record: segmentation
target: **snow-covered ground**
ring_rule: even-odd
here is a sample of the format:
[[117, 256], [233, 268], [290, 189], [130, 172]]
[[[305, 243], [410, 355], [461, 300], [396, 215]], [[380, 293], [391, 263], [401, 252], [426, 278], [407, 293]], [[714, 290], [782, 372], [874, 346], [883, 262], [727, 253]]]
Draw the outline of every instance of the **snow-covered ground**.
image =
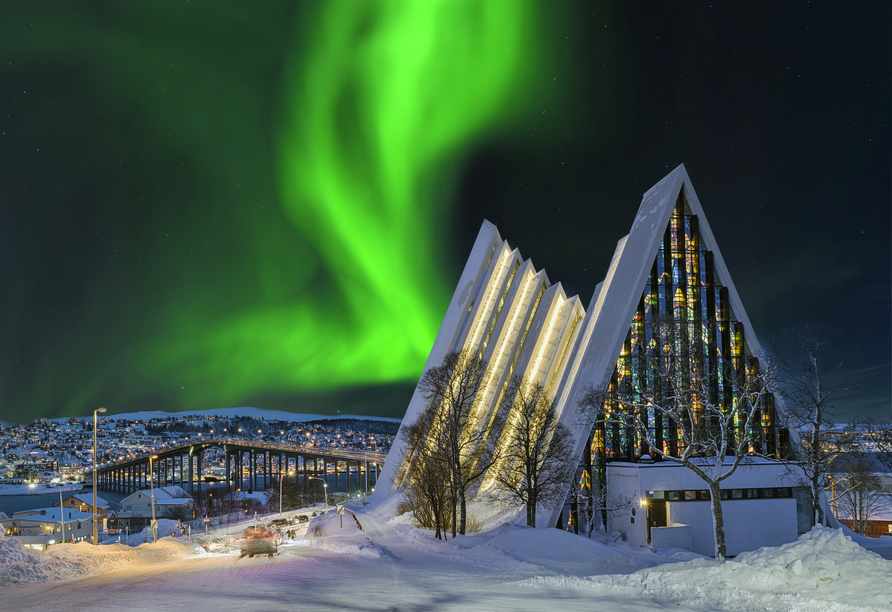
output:
[[[747, 553], [722, 564], [681, 551], [659, 556], [643, 549], [610, 546], [554, 529], [532, 529], [507, 523], [485, 532], [440, 542], [379, 507], [356, 509], [362, 532], [349, 514], [339, 517], [334, 511], [313, 520], [293, 541], [281, 546], [279, 556], [238, 559], [238, 554], [193, 554], [187, 545], [168, 539], [134, 548], [114, 544], [95, 549], [85, 544], [57, 546], [42, 554], [16, 550], [9, 539], [0, 539], [0, 584], [11, 584], [7, 576], [18, 575], [18, 583], [42, 581], [58, 572], [63, 579], [105, 571], [112, 561], [96, 561], [108, 551], [121, 556], [114, 561], [119, 569], [87, 578], [3, 589], [0, 610], [44, 610], [63, 598], [66, 605], [95, 610], [161, 611], [187, 608], [191, 612], [269, 610], [606, 610], [615, 611], [700, 610], [835, 612], [892, 610], [892, 564], [860, 546], [842, 532], [819, 527], [791, 544]], [[89, 568], [81, 573], [61, 564], [63, 560]]]
[[[45, 552], [24, 548], [16, 539], [0, 536], [0, 587], [56, 581], [92, 575], [104, 574], [118, 570], [193, 556], [201, 550], [199, 546], [192, 545], [169, 538], [162, 539], [155, 543], [132, 548], [123, 544], [113, 544], [95, 547], [87, 543], [53, 545]], [[15, 609], [7, 607], [0, 599], [0, 610]]]

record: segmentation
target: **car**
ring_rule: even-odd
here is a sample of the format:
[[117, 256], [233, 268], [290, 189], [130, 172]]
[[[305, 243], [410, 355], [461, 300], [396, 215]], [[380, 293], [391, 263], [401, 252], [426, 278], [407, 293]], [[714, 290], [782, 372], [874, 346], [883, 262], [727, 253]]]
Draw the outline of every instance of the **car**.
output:
[[297, 518], [297, 522], [303, 524], [303, 523], [307, 523], [309, 522], [309, 518], [305, 515], [299, 515]]
[[256, 555], [262, 555], [266, 554], [269, 558], [278, 553], [277, 547], [267, 539], [261, 538], [256, 539], [250, 539], [243, 542], [241, 546], [241, 553], [239, 557], [240, 559], [245, 556], [252, 558]]

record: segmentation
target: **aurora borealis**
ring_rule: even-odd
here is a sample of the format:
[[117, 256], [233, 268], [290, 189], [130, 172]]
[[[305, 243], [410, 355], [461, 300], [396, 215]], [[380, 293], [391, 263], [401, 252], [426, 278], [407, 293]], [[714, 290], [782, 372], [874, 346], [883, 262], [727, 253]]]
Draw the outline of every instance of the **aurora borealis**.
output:
[[41, 416], [82, 415], [102, 404], [113, 413], [148, 409], [183, 410], [248, 405], [301, 412], [401, 414], [425, 360], [473, 238], [484, 216], [497, 223], [505, 237], [587, 303], [646, 188], [682, 160], [688, 166], [758, 334], [766, 341], [804, 314], [850, 333], [843, 348], [861, 350], [868, 392], [857, 409], [873, 413], [889, 399], [889, 345], [867, 347], [876, 336], [853, 323], [871, 317], [889, 337], [889, 252], [888, 221], [888, 124], [878, 111], [888, 100], [888, 82], [877, 67], [885, 47], [840, 15], [794, 15], [772, 8], [711, 15], [692, 7], [650, 14], [622, 5], [546, 4], [525, 0], [337, 1], [255, 6], [199, 3], [12, 5], [0, 26], [4, 51], [0, 68], [0, 214], [2, 317], [0, 324], [0, 419], [26, 421]]

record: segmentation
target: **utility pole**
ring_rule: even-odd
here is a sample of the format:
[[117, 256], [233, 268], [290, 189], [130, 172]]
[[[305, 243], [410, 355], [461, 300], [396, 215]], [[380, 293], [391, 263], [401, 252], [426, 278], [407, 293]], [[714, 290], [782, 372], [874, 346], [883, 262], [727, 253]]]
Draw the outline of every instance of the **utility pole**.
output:
[[97, 511], [98, 500], [97, 485], [97, 423], [98, 425], [97, 413], [107, 411], [104, 406], [94, 410], [93, 449], [93, 461], [94, 465], [93, 474], [93, 544], [98, 546], [98, 534]]

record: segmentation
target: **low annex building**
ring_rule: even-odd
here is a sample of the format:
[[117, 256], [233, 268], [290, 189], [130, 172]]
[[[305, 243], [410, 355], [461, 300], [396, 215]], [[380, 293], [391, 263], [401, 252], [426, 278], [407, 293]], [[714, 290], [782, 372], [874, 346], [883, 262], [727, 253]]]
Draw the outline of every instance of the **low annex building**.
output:
[[[631, 541], [650, 542], [653, 528], [670, 528], [677, 517], [690, 517], [690, 545], [702, 549], [712, 537], [712, 522], [701, 517], [699, 490], [705, 488], [689, 470], [650, 458], [650, 447], [634, 430], [614, 423], [592, 427], [581, 416], [583, 397], [592, 388], [608, 389], [603, 409], [608, 415], [614, 408], [617, 390], [624, 387], [644, 388], [653, 383], [643, 372], [645, 350], [670, 343], [665, 325], [698, 344], [690, 353], [690, 369], [710, 373], [711, 391], [719, 405], [732, 406], [744, 392], [745, 372], [757, 362], [761, 348], [684, 166], [680, 165], [644, 194], [628, 235], [619, 240], [604, 281], [597, 286], [586, 309], [578, 297], [569, 295], [502, 238], [494, 224], [484, 221], [460, 278], [424, 369], [439, 366], [449, 352], [469, 351], [481, 355], [488, 362], [486, 391], [476, 408], [483, 417], [495, 411], [512, 375], [520, 374], [544, 387], [555, 401], [563, 422], [575, 435], [578, 466], [566, 474], [567, 503], [539, 509], [535, 524], [577, 530], [580, 523], [574, 497], [579, 488], [606, 479], [611, 490], [624, 488], [634, 472], [635, 494], [648, 502], [646, 514], [632, 508], [612, 519], [612, 528]], [[811, 527], [813, 512], [782, 477], [782, 465], [774, 461], [750, 461], [742, 475], [721, 483], [730, 516], [772, 514], [782, 526], [765, 543], [789, 542]], [[756, 441], [753, 453], [780, 459], [792, 435], [782, 423], [782, 397], [768, 396], [750, 430], [739, 434]], [[401, 466], [405, 442], [398, 436], [381, 474], [378, 489], [382, 495], [396, 489], [409, 466]], [[660, 449], [676, 457], [681, 444], [671, 423], [660, 413], [646, 415]], [[427, 404], [421, 389], [416, 387], [403, 420], [404, 428], [417, 420]], [[735, 553], [762, 545], [760, 539], [736, 537], [733, 517], [725, 525]]]

